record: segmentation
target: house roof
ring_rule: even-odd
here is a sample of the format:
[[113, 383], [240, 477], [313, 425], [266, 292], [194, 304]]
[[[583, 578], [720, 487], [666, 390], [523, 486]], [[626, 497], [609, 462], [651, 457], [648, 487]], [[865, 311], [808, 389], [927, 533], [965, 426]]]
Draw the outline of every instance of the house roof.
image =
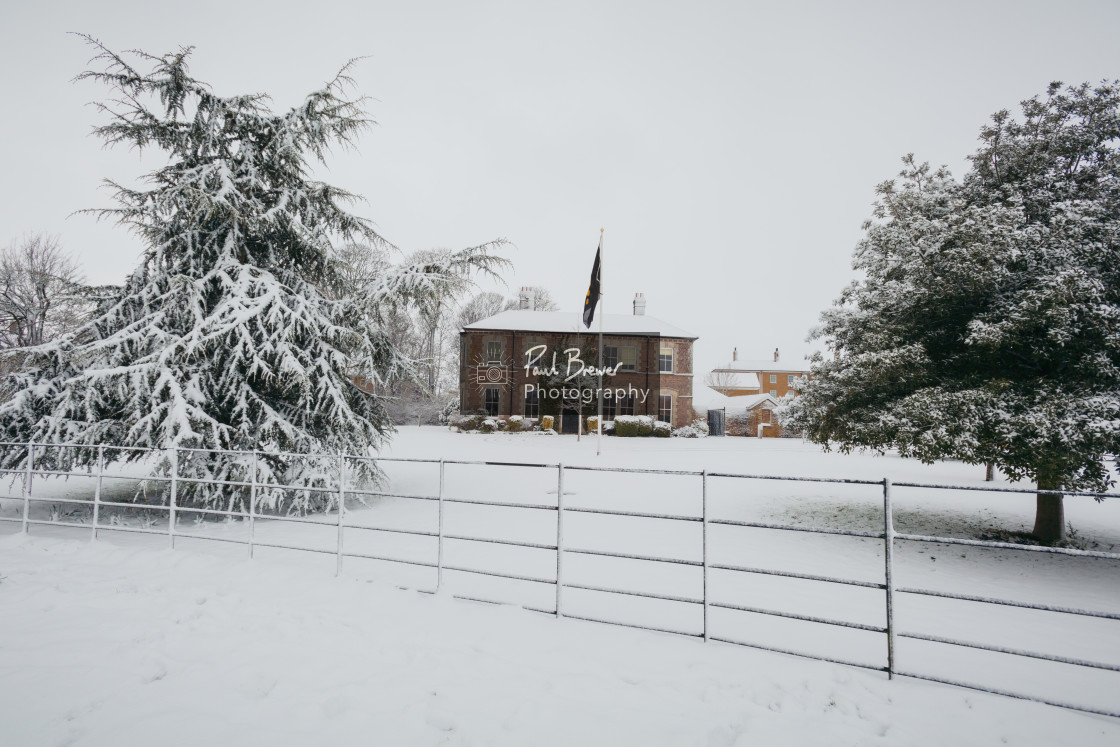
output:
[[722, 372], [721, 381], [721, 388], [732, 389], [759, 389], [760, 385], [758, 377], [754, 372]]
[[[593, 321], [590, 329], [583, 327], [581, 312], [549, 312], [517, 309], [505, 311], [465, 326], [464, 330], [481, 330], [574, 333], [594, 334], [598, 332], [598, 321]], [[644, 336], [651, 335], [696, 340], [697, 336], [652, 316], [617, 314], [606, 314], [603, 318], [603, 334]]]
[[755, 372], [772, 372], [809, 373], [809, 368], [805, 363], [795, 364], [769, 360], [739, 360], [726, 363], [713, 370], [717, 372], [734, 372], [738, 371]]
[[723, 409], [730, 413], [739, 413], [751, 410], [768, 400], [774, 404], [778, 405], [778, 399], [768, 394], [760, 394], [737, 396], [728, 396], [705, 386], [694, 387], [693, 402], [694, 408], [698, 410], [716, 410]]

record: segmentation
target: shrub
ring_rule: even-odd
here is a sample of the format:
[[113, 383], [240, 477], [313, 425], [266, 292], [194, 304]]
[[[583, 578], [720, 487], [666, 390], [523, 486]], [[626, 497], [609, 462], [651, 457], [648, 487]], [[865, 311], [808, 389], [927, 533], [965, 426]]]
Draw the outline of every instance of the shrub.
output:
[[613, 421], [614, 425], [615, 435], [622, 437], [637, 437], [639, 434], [639, 422], [637, 416], [624, 416], [619, 416]]
[[482, 423], [479, 428], [480, 433], [490, 433], [500, 429], [499, 421], [492, 418], [486, 418]]
[[690, 426], [698, 432], [699, 437], [705, 437], [709, 435], [709, 426], [706, 418], [695, 418]]
[[513, 415], [508, 418], [508, 430], [512, 432], [518, 432], [524, 429], [524, 420], [523, 416]]
[[603, 434], [614, 434], [615, 430], [615, 421], [604, 421], [603, 426]]
[[449, 425], [457, 428], [461, 431], [466, 432], [477, 431], [482, 425], [484, 418], [476, 414], [469, 414], [467, 415], [453, 415], [449, 420]]
[[598, 416], [591, 416], [587, 418], [586, 425], [586, 432], [589, 434], [595, 434], [598, 430]]
[[438, 420], [441, 425], [453, 425], [452, 420], [459, 414], [459, 402], [457, 397], [448, 401], [439, 412], [438, 416]]
[[690, 425], [682, 427], [672, 431], [672, 437], [691, 438], [702, 438], [709, 435], [709, 430], [706, 421], [702, 419], [696, 419]]
[[671, 424], [670, 423], [658, 420], [653, 422], [652, 427], [652, 433], [653, 437], [666, 438], [670, 437], [672, 430]]
[[554, 419], [552, 415], [544, 415], [541, 420], [541, 426], [542, 430], [548, 431], [553, 429], [554, 425]]
[[654, 419], [650, 416], [642, 415], [644, 416], [637, 416], [638, 424], [638, 436], [647, 437], [653, 435], [654, 427]]

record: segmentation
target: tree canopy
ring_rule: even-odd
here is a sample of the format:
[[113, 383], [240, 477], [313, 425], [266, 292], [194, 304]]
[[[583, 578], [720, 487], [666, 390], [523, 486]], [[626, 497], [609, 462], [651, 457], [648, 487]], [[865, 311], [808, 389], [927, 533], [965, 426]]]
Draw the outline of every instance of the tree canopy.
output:
[[[981, 132], [979, 149], [963, 182], [906, 156], [900, 178], [879, 184], [873, 215], [854, 254], [853, 268], [862, 276], [845, 289], [811, 337], [823, 340], [833, 355], [814, 359], [811, 379], [784, 409], [785, 423], [817, 442], [848, 450], [861, 447], [888, 449], [929, 462], [947, 458], [998, 465], [1011, 479], [1032, 479], [1041, 489], [1104, 490], [1111, 484], [1103, 455], [1120, 451], [1120, 89], [1115, 82], [1064, 88], [1055, 82], [1045, 94], [1023, 102], [1021, 120], [1001, 110]], [[1034, 535], [1049, 542], [1064, 537], [1061, 497], [1040, 493]]]

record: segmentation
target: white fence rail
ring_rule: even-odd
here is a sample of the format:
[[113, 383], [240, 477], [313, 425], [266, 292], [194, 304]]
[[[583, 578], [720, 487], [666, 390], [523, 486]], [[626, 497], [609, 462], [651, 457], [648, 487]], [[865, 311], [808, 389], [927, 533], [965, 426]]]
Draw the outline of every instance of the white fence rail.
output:
[[[1113, 499], [1120, 494], [909, 483], [891, 481], [793, 477], [739, 473], [582, 466], [546, 463], [391, 458], [337, 455], [334, 486], [316, 488], [258, 481], [258, 452], [253, 452], [249, 479], [243, 481], [190, 478], [179, 474], [179, 452], [187, 449], [149, 450], [170, 452], [170, 475], [139, 478], [105, 474], [105, 452], [122, 448], [99, 445], [94, 466], [86, 472], [36, 468], [36, 458], [42, 449], [92, 448], [87, 446], [0, 443], [2, 449], [27, 449], [23, 467], [0, 471], [22, 480], [20, 518], [0, 516], [0, 522], [18, 523], [23, 533], [33, 526], [87, 527], [86, 523], [32, 517], [33, 503], [77, 504], [91, 508], [90, 534], [95, 540], [101, 530], [166, 536], [174, 549], [176, 537], [245, 544], [250, 558], [258, 547], [308, 551], [335, 555], [335, 574], [342, 574], [346, 557], [431, 568], [435, 571], [435, 587], [416, 589], [430, 594], [441, 590], [446, 570], [555, 587], [553, 607], [522, 605], [528, 610], [585, 620], [688, 636], [885, 672], [889, 678], [901, 675], [1120, 719], [1120, 707], [1101, 708], [982, 685], [897, 667], [895, 642], [900, 638], [1120, 673], [1120, 665], [897, 629], [894, 608], [897, 595], [904, 594], [1118, 621], [1120, 613], [895, 585], [894, 550], [898, 543], [929, 543], [1041, 553], [1120, 561], [1119, 553], [895, 532], [892, 510], [892, 487], [1034, 494], [1040, 492]], [[709, 482], [712, 478], [875, 486], [882, 494], [882, 531], [872, 532], [720, 518], [709, 515]], [[711, 529], [720, 526], [882, 540], [884, 562], [881, 582], [710, 561]], [[885, 625], [875, 625], [744, 604], [710, 596], [709, 575], [713, 571], [780, 577], [883, 591]], [[709, 621], [710, 609], [722, 609], [883, 634], [883, 664], [872, 664], [713, 634]], [[570, 505], [565, 502], [565, 473], [574, 471], [695, 477], [701, 498], [700, 514], [648, 512]], [[583, 514], [701, 525], [699, 560], [573, 546], [565, 540], [565, 516]], [[673, 595], [565, 580], [564, 560], [571, 556], [593, 556], [699, 568], [702, 575], [701, 596]], [[445, 470], [448, 465], [474, 465], [496, 470], [512, 467], [556, 471], [556, 504], [495, 501], [454, 495], [448, 488]], [[565, 610], [565, 589], [638, 597], [696, 606], [702, 609], [702, 630], [697, 632], [626, 622]], [[555, 542], [536, 542], [445, 532], [445, 507], [457, 504], [555, 513]], [[447, 541], [482, 543], [555, 552], [555, 572], [552, 577], [450, 564], [444, 560]], [[384, 463], [410, 463], [438, 467], [438, 489], [435, 495], [406, 494], [346, 484], [347, 464], [363, 460]], [[389, 498], [436, 503], [436, 525], [432, 531], [347, 522], [346, 496]], [[258, 502], [260, 489], [313, 490], [331, 495], [338, 512], [334, 524], [304, 516], [262, 511]], [[435, 557], [429, 561], [346, 549], [346, 530], [379, 532], [436, 539]], [[324, 549], [260, 540], [255, 529], [260, 520], [335, 527], [335, 548]], [[180, 483], [200, 483], [246, 489], [250, 493], [247, 512], [178, 505]], [[102, 497], [105, 479], [137, 479], [168, 484], [166, 504], [107, 501]], [[241, 520], [247, 524], [247, 539], [178, 532], [177, 527], [184, 513]], [[36, 477], [93, 477], [93, 496], [89, 500], [36, 495], [33, 490]], [[103, 522], [104, 508], [167, 511], [166, 529]], [[497, 602], [480, 596], [455, 595], [472, 601]], [[216, 454], [248, 454], [213, 450], [188, 450]]]

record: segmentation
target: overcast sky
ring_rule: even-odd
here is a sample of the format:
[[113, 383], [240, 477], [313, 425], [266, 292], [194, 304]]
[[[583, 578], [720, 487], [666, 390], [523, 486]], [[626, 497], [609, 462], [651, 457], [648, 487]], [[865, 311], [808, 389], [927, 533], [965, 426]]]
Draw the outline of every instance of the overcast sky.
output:
[[1120, 77], [1120, 2], [899, 3], [611, 2], [259, 2], [109, 3], [87, 2], [8, 3], [0, 27], [0, 245], [31, 231], [58, 234], [94, 283], [120, 282], [137, 261], [140, 242], [123, 229], [73, 211], [111, 205], [100, 179], [130, 180], [158, 163], [125, 150], [105, 151], [89, 131], [99, 119], [87, 102], [107, 96], [96, 84], [70, 82], [87, 64], [92, 50], [67, 30], [92, 34], [114, 49], [141, 48], [155, 54], [194, 44], [192, 71], [222, 94], [267, 91], [280, 109], [289, 107], [330, 78], [349, 57], [366, 56], [354, 73], [377, 126], [364, 136], [357, 152], [338, 152], [324, 178], [369, 200], [358, 208], [389, 241], [406, 250], [475, 245], [500, 236], [512, 241], [507, 296], [523, 284], [544, 285], [568, 311], [580, 309], [600, 228], [606, 228], [604, 280], [606, 311], [627, 314], [635, 291], [646, 293], [649, 313], [698, 334], [696, 371], [727, 361], [735, 345], [743, 358], [764, 358], [779, 346], [785, 359], [798, 360], [812, 348], [804, 337], [852, 276], [849, 262], [880, 181], [895, 176], [907, 151], [961, 175], [987, 116], [1044, 90], [1052, 79], [1072, 83]]

